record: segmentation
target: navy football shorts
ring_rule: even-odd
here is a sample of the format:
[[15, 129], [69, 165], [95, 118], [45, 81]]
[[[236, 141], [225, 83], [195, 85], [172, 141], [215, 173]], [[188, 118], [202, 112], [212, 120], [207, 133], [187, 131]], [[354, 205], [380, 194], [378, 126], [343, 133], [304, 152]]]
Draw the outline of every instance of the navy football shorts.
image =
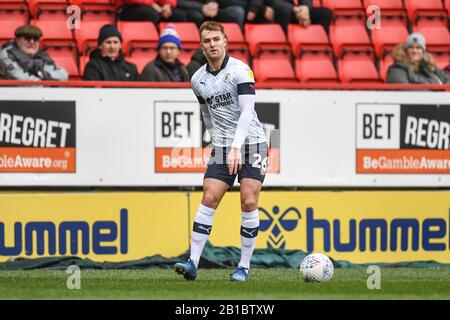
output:
[[225, 182], [231, 187], [234, 183], [236, 176], [238, 176], [238, 183], [244, 178], [248, 178], [258, 180], [263, 184], [268, 164], [268, 148], [267, 143], [260, 143], [258, 144], [244, 145], [241, 150], [241, 153], [243, 157], [243, 161], [242, 168], [235, 174], [230, 175], [227, 161], [227, 157], [231, 147], [222, 147], [214, 146], [211, 155], [204, 178], [214, 178]]

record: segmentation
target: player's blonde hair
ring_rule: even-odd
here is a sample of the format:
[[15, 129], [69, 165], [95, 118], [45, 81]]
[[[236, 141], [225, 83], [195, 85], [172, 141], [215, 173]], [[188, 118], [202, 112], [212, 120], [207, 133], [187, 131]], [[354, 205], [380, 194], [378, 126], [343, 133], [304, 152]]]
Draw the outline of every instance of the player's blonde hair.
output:
[[227, 37], [225, 33], [223, 25], [215, 21], [206, 21], [202, 23], [199, 29], [199, 34], [201, 38], [201, 35], [204, 30], [211, 31], [219, 31], [223, 34], [226, 39]]

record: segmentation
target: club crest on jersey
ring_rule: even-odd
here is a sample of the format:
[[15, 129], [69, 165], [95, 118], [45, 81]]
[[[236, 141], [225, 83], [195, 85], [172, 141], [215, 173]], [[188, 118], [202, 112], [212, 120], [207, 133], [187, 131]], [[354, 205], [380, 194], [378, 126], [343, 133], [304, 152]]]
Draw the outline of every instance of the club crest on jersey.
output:
[[246, 69], [246, 70], [250, 78], [254, 80], [254, 75], [251, 69], [247, 68]]
[[228, 81], [230, 77], [230, 73], [226, 73], [223, 78], [222, 80], [225, 82], [227, 82]]

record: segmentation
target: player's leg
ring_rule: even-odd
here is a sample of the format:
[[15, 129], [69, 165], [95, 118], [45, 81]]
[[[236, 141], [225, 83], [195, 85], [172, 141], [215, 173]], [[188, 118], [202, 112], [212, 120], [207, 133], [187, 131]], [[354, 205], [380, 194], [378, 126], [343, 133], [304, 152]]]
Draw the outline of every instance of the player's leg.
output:
[[191, 249], [190, 258], [197, 267], [205, 244], [212, 229], [214, 213], [224, 195], [230, 187], [228, 184], [220, 180], [212, 178], [205, 178], [203, 184], [203, 196], [194, 220], [193, 230], [191, 240]]
[[241, 200], [242, 220], [240, 232], [241, 238], [241, 258], [236, 272], [232, 275], [231, 279], [237, 281], [246, 281], [250, 267], [250, 261], [255, 247], [259, 226], [259, 219], [258, 200], [261, 189], [262, 183], [256, 179], [245, 178], [240, 181], [241, 187]]
[[195, 280], [197, 273], [198, 263], [207, 240], [212, 229], [214, 213], [222, 198], [226, 191], [229, 189], [230, 185], [223, 181], [212, 178], [205, 178], [203, 184], [203, 196], [194, 219], [193, 230], [191, 237], [190, 255], [190, 259], [186, 262], [179, 263], [175, 264], [175, 271], [178, 273], [183, 275], [186, 280]]
[[267, 156], [267, 143], [246, 146], [245, 151], [245, 162], [239, 173], [242, 219], [240, 235], [241, 235], [241, 258], [237, 270], [231, 276], [231, 280], [238, 281], [246, 281], [248, 276], [248, 272], [250, 268], [250, 261], [255, 247], [259, 226], [259, 217], [258, 202], [259, 196], [266, 172]]

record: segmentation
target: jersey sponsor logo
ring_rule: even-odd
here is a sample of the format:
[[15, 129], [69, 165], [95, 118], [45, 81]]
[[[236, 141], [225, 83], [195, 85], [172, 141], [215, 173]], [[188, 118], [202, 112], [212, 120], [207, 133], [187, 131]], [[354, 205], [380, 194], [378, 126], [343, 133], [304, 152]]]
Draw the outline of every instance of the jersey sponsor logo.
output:
[[64, 173], [70, 173], [75, 172], [76, 146], [76, 132], [75, 101], [0, 101], [0, 172], [29, 173], [55, 172]]
[[450, 173], [450, 105], [425, 105], [357, 104], [357, 139], [356, 152], [357, 158], [356, 169], [357, 173], [376, 173], [435, 174]]
[[206, 100], [207, 103], [210, 108], [215, 109], [219, 107], [223, 107], [228, 106], [233, 104], [233, 98], [231, 93], [223, 93], [225, 94], [221, 94], [213, 96], [207, 97]]

